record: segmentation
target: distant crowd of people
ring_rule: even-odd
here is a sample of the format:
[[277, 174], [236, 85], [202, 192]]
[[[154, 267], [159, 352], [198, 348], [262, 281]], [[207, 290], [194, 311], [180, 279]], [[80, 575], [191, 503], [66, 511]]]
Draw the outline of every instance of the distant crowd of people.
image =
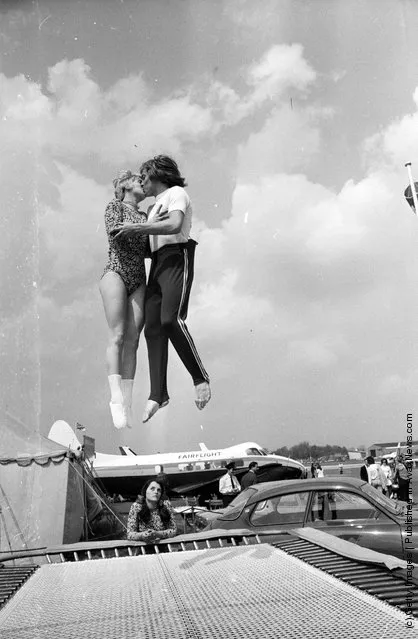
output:
[[[408, 502], [409, 496], [409, 489], [410, 479], [403, 455], [393, 458], [382, 458], [380, 464], [376, 462], [373, 456], [366, 457], [360, 469], [360, 478], [374, 487], [390, 498]], [[320, 462], [312, 462], [311, 467], [311, 478], [321, 478], [325, 476]], [[343, 475], [343, 464], [339, 463], [339, 473]]]
[[394, 459], [383, 458], [380, 464], [376, 463], [373, 456], [369, 456], [364, 460], [364, 464], [360, 469], [360, 478], [365, 481], [391, 498], [403, 501], [408, 501], [409, 497], [409, 475], [405, 463], [403, 454]]

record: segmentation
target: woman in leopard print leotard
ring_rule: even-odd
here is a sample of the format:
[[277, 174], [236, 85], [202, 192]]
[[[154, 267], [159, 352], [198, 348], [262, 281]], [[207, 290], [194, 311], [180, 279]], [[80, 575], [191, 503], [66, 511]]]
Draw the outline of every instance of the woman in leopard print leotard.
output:
[[134, 293], [145, 281], [146, 277], [145, 272], [144, 258], [147, 240], [146, 236], [137, 235], [136, 237], [128, 238], [114, 239], [115, 232], [125, 223], [140, 223], [146, 221], [147, 218], [145, 214], [133, 208], [125, 202], [114, 199], [107, 205], [105, 215], [105, 225], [109, 243], [108, 260], [104, 270], [103, 275], [109, 272], [117, 273], [124, 283], [128, 297]]
[[138, 205], [145, 197], [141, 187], [139, 176], [134, 175], [129, 171], [125, 171], [113, 182], [115, 189], [115, 198], [107, 205], [105, 215], [105, 226], [109, 242], [108, 259], [99, 286], [109, 330], [109, 339], [106, 353], [107, 359], [108, 376], [111, 393], [110, 407], [114, 426], [119, 429], [131, 425], [132, 419], [131, 410], [133, 381], [135, 376], [137, 351], [139, 338], [144, 322], [144, 301], [146, 282], [144, 259], [147, 242], [146, 236], [139, 235], [134, 238], [116, 238], [115, 235], [125, 223], [139, 223], [147, 221], [146, 214], [138, 210]]

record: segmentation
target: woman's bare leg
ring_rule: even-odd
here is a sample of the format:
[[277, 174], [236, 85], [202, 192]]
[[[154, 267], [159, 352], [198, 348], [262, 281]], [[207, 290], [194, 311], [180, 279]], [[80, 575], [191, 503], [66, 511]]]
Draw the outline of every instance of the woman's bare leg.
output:
[[127, 305], [127, 324], [124, 338], [122, 368], [122, 378], [121, 385], [126, 413], [128, 427], [133, 427], [132, 402], [133, 387], [137, 363], [137, 352], [140, 336], [144, 323], [144, 301], [146, 284], [144, 283], [128, 298]]
[[124, 338], [127, 322], [127, 295], [126, 288], [120, 276], [114, 272], [107, 272], [101, 280], [99, 287], [103, 302], [105, 314], [109, 329], [109, 336], [106, 354], [107, 369], [108, 375], [122, 373], [122, 357]]
[[122, 359], [124, 339], [127, 323], [127, 295], [126, 288], [120, 276], [116, 273], [112, 272], [108, 272], [101, 279], [99, 287], [104, 306], [105, 314], [109, 329], [109, 336], [106, 354], [108, 377], [111, 393], [111, 398], [110, 407], [114, 424], [118, 428], [123, 428], [126, 424], [126, 416], [124, 412], [123, 401], [123, 397], [121, 385]]
[[127, 300], [126, 326], [124, 335], [123, 346], [123, 355], [121, 371], [122, 378], [127, 379], [134, 379], [136, 371], [137, 359], [137, 351], [140, 337], [144, 324], [144, 304], [146, 285], [144, 284], [137, 288], [133, 294]]

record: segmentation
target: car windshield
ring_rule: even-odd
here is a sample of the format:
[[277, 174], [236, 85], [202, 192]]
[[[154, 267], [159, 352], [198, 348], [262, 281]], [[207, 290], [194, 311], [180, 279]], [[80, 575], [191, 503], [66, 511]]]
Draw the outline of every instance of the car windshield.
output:
[[227, 507], [223, 513], [219, 518], [221, 520], [226, 520], [228, 521], [237, 519], [241, 513], [245, 505], [250, 497], [252, 493], [257, 492], [250, 487], [248, 487], [233, 500]]
[[365, 484], [361, 486], [361, 490], [369, 496], [376, 502], [390, 512], [398, 516], [402, 514], [403, 508], [395, 502], [384, 495], [369, 484]]

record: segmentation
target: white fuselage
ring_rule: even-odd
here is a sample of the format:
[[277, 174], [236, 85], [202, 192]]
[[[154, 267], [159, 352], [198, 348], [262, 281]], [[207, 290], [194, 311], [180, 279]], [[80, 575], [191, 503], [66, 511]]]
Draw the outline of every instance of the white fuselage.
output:
[[256, 461], [261, 465], [276, 463], [288, 466], [304, 468], [299, 462], [283, 457], [267, 453], [257, 444], [253, 442], [246, 442], [238, 445], [222, 449], [207, 449], [202, 446], [202, 450], [176, 452], [172, 453], [161, 453], [150, 455], [112, 455], [97, 453], [93, 462], [93, 467], [99, 477], [145, 476], [152, 472], [157, 473], [162, 466], [167, 475], [186, 472], [219, 469], [223, 468], [228, 461], [235, 461], [237, 468], [247, 467], [250, 461]]

